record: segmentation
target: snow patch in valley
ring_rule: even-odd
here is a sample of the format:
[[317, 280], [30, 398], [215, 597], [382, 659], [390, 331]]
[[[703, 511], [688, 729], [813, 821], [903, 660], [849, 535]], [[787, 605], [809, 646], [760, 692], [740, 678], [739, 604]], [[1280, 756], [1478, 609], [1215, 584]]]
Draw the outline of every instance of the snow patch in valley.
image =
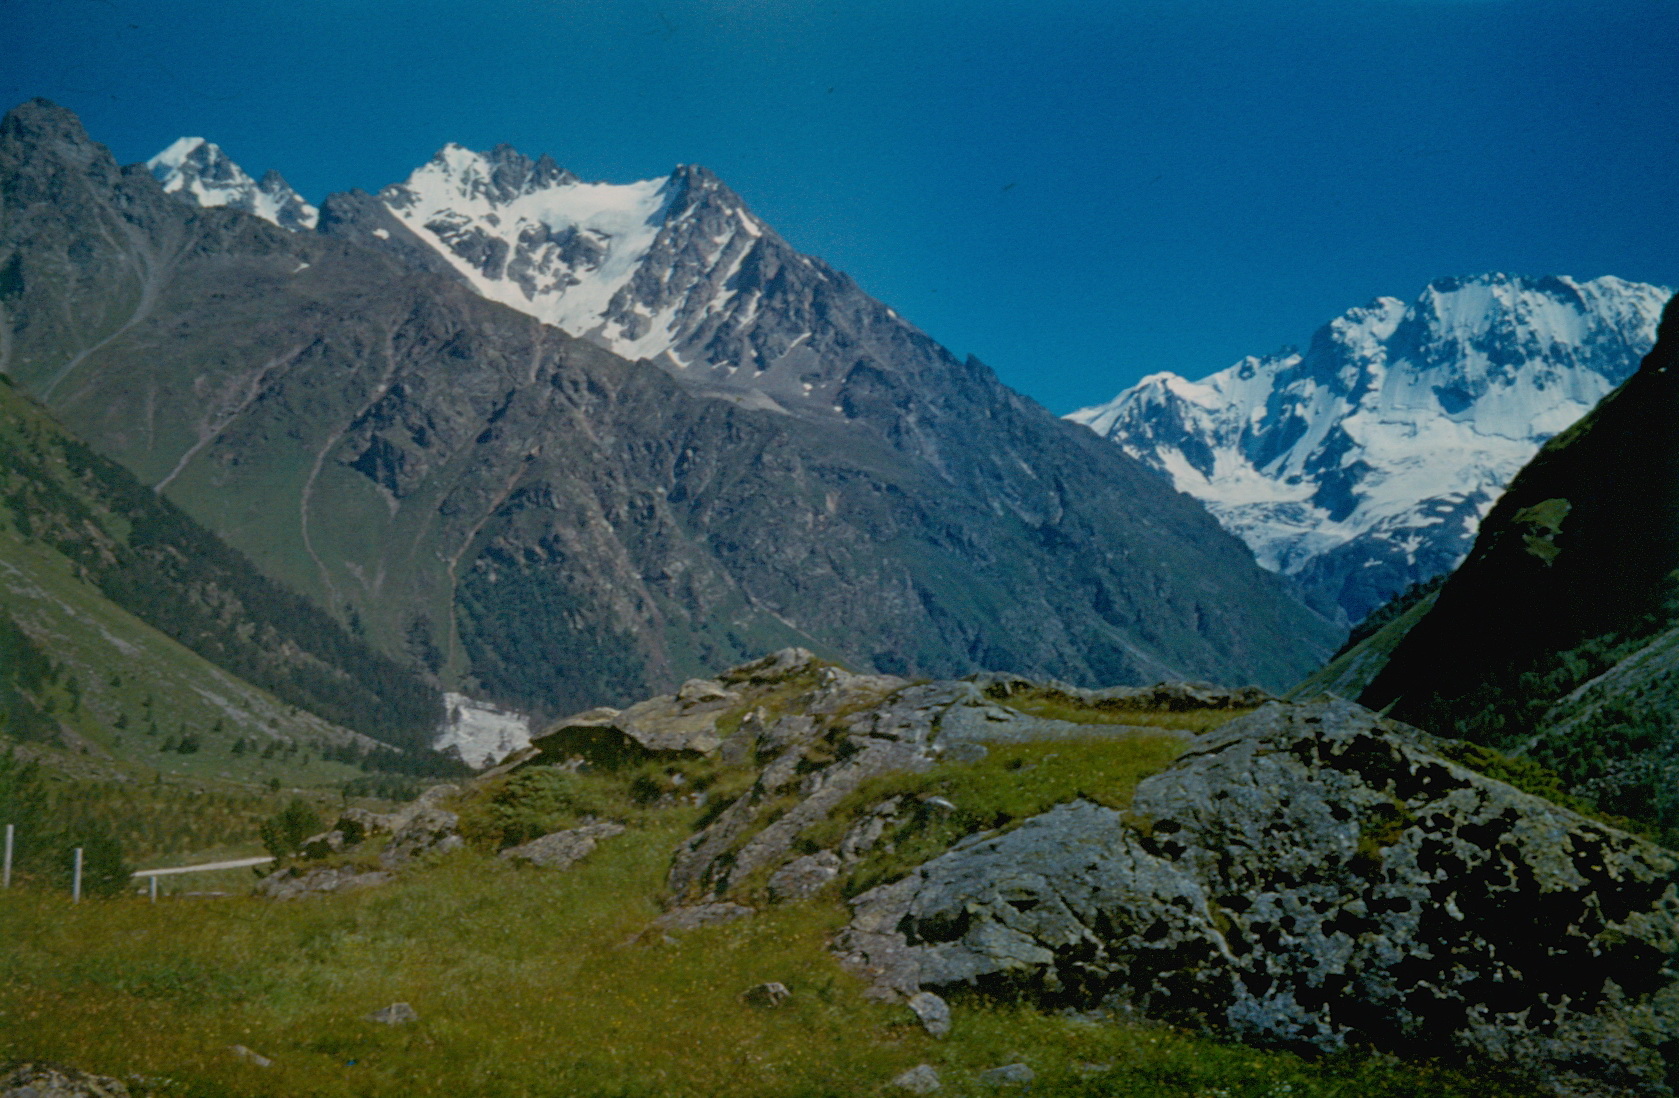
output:
[[453, 692], [444, 694], [446, 717], [432, 745], [439, 752], [454, 752], [470, 766], [480, 770], [497, 762], [513, 752], [529, 745], [532, 731], [529, 719], [517, 712]]

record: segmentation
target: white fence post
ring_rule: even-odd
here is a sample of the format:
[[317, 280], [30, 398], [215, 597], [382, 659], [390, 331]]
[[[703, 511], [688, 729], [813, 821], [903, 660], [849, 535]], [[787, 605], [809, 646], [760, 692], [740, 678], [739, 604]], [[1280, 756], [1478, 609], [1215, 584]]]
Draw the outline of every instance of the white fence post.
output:
[[11, 879], [14, 842], [14, 824], [7, 824], [5, 830], [3, 864], [3, 870], [0, 870], [0, 887], [9, 888]]
[[73, 892], [73, 902], [79, 903], [81, 894], [83, 863], [83, 848], [77, 847], [74, 851]]
[[150, 901], [155, 904], [158, 897], [158, 876], [154, 874], [149, 877], [150, 883]]

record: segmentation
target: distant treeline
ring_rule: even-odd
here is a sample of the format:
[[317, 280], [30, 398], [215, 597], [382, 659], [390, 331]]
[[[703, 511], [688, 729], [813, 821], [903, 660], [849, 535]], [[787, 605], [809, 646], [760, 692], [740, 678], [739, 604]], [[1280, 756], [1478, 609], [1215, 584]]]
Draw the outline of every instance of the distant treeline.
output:
[[259, 573], [248, 560], [123, 469], [64, 432], [38, 408], [7, 385], [0, 385], [0, 499], [20, 532], [51, 545], [80, 566], [83, 576], [117, 604], [217, 665], [300, 708], [398, 747], [424, 750], [443, 715], [441, 693], [414, 670], [374, 650], [315, 605]]

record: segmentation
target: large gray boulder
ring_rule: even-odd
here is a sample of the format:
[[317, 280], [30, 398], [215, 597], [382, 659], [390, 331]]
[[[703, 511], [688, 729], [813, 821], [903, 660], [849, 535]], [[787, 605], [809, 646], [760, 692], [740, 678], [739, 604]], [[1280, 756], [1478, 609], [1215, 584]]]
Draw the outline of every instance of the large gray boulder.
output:
[[595, 821], [575, 828], [549, 834], [523, 844], [501, 851], [500, 857], [512, 861], [522, 861], [547, 868], [566, 869], [581, 860], [594, 850], [599, 841], [622, 833], [625, 829], [624, 825], [610, 821]]
[[1329, 1049], [1355, 1043], [1439, 1053], [1446, 1049], [1539, 1071], [1561, 1093], [1669, 1094], [1661, 1048], [1679, 1039], [1679, 861], [1663, 849], [1443, 760], [1429, 736], [1343, 701], [1272, 705], [1203, 736], [1169, 769], [1141, 784], [1128, 814], [1081, 801], [1058, 807], [1007, 833], [962, 845], [904, 878], [861, 895], [837, 947], [849, 963], [901, 993], [969, 986], [1076, 1005], [1121, 1000], [1158, 1017], [1230, 1031], [1244, 1038]]

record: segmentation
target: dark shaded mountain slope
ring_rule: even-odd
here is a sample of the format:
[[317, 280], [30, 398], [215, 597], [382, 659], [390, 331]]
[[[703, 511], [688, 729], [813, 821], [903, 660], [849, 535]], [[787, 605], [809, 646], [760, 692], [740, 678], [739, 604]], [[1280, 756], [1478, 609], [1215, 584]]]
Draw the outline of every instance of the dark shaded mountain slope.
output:
[[1636, 373], [1575, 426], [1552, 440], [1516, 478], [1485, 521], [1471, 555], [1443, 587], [1433, 608], [1409, 631], [1360, 700], [1371, 706], [1392, 706], [1394, 716], [1435, 731], [1501, 747], [1519, 746], [1611, 809], [1673, 826], [1679, 822], [1673, 782], [1675, 749], [1679, 746], [1679, 639], [1674, 634], [1679, 548], [1679, 304], [1679, 298], [1665, 309], [1657, 345]]
[[[658, 369], [633, 364], [391, 258], [338, 239], [287, 232], [234, 210], [195, 210], [166, 196], [143, 168], [120, 169], [67, 112], [37, 100], [13, 111], [0, 126], [0, 367], [75, 429], [284, 580], [446, 679], [543, 712], [626, 698], [783, 643], [802, 642], [881, 669], [941, 675], [988, 665], [1086, 682], [1132, 682], [1176, 675], [1283, 685], [1321, 659], [1331, 634], [1197, 506], [1079, 427], [1062, 424], [967, 364], [968, 456], [941, 462], [856, 423], [807, 421], [689, 394]], [[880, 366], [878, 400], [909, 422], [921, 399]]]

